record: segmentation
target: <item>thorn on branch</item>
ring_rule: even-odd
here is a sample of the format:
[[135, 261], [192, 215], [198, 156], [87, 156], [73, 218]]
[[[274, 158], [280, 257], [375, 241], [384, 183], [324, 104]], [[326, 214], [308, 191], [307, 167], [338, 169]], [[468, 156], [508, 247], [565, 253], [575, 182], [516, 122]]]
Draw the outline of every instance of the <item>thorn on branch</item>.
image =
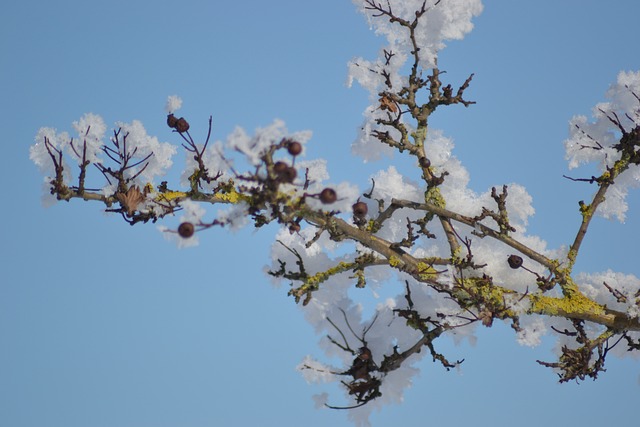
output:
[[599, 180], [600, 178], [593, 176], [590, 178], [574, 178], [563, 174], [563, 178], [576, 182], [589, 182], [587, 183], [592, 184], [595, 182], [599, 182]]

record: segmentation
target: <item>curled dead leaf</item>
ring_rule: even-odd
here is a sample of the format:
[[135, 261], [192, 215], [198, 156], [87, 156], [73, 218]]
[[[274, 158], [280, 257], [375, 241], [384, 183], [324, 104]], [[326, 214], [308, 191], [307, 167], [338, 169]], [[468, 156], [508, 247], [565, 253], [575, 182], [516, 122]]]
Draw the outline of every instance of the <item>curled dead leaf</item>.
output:
[[128, 189], [126, 193], [117, 193], [116, 197], [129, 216], [133, 216], [133, 214], [141, 202], [144, 201], [145, 197], [140, 191], [139, 187], [134, 185]]
[[379, 98], [380, 104], [380, 109], [383, 110], [388, 110], [394, 113], [398, 113], [398, 106], [388, 95], [384, 94]]

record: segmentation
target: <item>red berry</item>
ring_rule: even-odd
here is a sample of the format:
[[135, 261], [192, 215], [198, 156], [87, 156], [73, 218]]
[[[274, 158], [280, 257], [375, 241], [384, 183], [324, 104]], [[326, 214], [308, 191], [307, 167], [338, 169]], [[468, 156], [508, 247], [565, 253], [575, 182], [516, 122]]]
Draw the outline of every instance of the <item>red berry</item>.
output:
[[292, 183], [297, 176], [297, 170], [293, 167], [291, 167], [286, 163], [282, 161], [279, 161], [274, 164], [273, 169], [277, 176], [280, 181], [286, 183]]
[[299, 224], [295, 223], [293, 223], [289, 226], [289, 230], [290, 234], [293, 234], [299, 232], [301, 228]]
[[284, 162], [283, 161], [279, 161], [274, 164], [273, 169], [276, 174], [279, 175], [283, 174], [287, 170], [289, 166]]
[[321, 202], [325, 204], [331, 204], [337, 201], [337, 193], [331, 188], [326, 188], [321, 191], [321, 192], [319, 196]]
[[178, 234], [183, 238], [188, 238], [192, 237], [195, 231], [195, 228], [193, 224], [189, 222], [184, 222], [179, 225], [178, 230]]
[[295, 179], [297, 176], [297, 170], [293, 167], [289, 167], [282, 173], [281, 177], [282, 181], [286, 183], [292, 183]]

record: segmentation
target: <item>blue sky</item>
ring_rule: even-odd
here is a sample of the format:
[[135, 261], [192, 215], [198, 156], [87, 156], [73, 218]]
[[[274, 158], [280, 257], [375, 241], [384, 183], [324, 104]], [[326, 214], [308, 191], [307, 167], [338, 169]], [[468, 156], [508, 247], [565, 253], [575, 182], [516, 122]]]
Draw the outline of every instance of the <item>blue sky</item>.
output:
[[[365, 189], [368, 174], [402, 158], [364, 165], [349, 152], [368, 99], [364, 89], [346, 89], [347, 61], [356, 56], [373, 59], [382, 41], [375, 37], [350, 1], [305, 2], [289, 0], [231, 2], [213, 1], [75, 1], [41, 2], [27, 0], [5, 4], [0, 20], [0, 115], [5, 122], [0, 174], [4, 187], [3, 232], [0, 244], [3, 277], [0, 283], [0, 426], [135, 427], [240, 425], [293, 426], [349, 425], [345, 412], [314, 409], [311, 397], [321, 389], [306, 383], [294, 368], [306, 354], [317, 354], [317, 339], [284, 288], [273, 288], [263, 272], [275, 228], [234, 233], [216, 229], [202, 235], [197, 249], [177, 250], [150, 224], [131, 227], [115, 216], [105, 216], [97, 204], [76, 202], [41, 207], [41, 176], [27, 155], [39, 126], [72, 131], [71, 123], [87, 111], [102, 115], [108, 123], [138, 119], [162, 141], [180, 143], [165, 125], [164, 105], [167, 95], [180, 94], [194, 134], [205, 135], [208, 116], [214, 116], [214, 138], [223, 139], [239, 124], [249, 131], [281, 117], [291, 130], [312, 129], [315, 135], [307, 146], [308, 158], [327, 157], [332, 179], [353, 181]], [[592, 188], [562, 179], [567, 170], [562, 143], [568, 134], [568, 120], [575, 114], [588, 114], [621, 70], [640, 70], [636, 30], [640, 4], [634, 1], [548, 0], [531, 2], [487, 2], [474, 30], [461, 42], [453, 42], [440, 54], [440, 66], [454, 84], [476, 73], [467, 95], [478, 104], [439, 111], [430, 124], [455, 139], [457, 155], [469, 170], [475, 191], [513, 181], [524, 185], [532, 195], [537, 212], [528, 229], [556, 247], [571, 240], [578, 224], [577, 200], [589, 198]], [[440, 349], [453, 359], [466, 358], [460, 372], [447, 372], [425, 359], [419, 364], [423, 371], [401, 406], [391, 406], [372, 416], [372, 425], [452, 425], [486, 422], [499, 426], [635, 424], [640, 372], [638, 361], [611, 358], [599, 381], [559, 385], [553, 372], [534, 363], [536, 359], [552, 360], [549, 341], [534, 350], [518, 346], [509, 327], [498, 325], [480, 332], [476, 347], [443, 342]], [[596, 219], [577, 268], [587, 271], [613, 270], [639, 275], [634, 237], [640, 228], [638, 193], [631, 193], [626, 224]]]

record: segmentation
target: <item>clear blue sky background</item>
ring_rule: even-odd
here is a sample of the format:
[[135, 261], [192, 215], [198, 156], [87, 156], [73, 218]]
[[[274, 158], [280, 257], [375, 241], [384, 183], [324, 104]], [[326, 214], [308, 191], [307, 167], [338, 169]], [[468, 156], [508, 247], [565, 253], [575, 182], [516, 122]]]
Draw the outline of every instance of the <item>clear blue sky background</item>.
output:
[[[368, 98], [361, 88], [346, 89], [346, 62], [354, 56], [373, 58], [380, 44], [349, 0], [308, 1], [40, 1], [6, 1], [0, 14], [0, 113], [3, 137], [0, 173], [3, 191], [0, 251], [0, 427], [63, 427], [348, 426], [345, 411], [314, 410], [311, 396], [321, 389], [307, 385], [294, 368], [306, 353], [316, 353], [317, 338], [283, 287], [275, 290], [262, 272], [275, 229], [234, 233], [216, 229], [202, 235], [199, 248], [178, 251], [151, 224], [131, 227], [116, 216], [105, 216], [98, 205], [76, 201], [44, 209], [40, 204], [42, 178], [28, 158], [28, 148], [41, 125], [66, 130], [86, 111], [101, 114], [108, 123], [138, 119], [162, 141], [180, 142], [165, 125], [165, 96], [179, 94], [195, 135], [205, 135], [208, 115], [214, 115], [214, 137], [222, 139], [238, 124], [250, 131], [282, 117], [291, 130], [313, 129], [308, 156], [328, 158], [333, 180], [354, 180], [366, 189], [368, 173], [389, 163], [362, 166], [348, 154]], [[439, 60], [454, 85], [476, 72], [468, 97], [479, 102], [472, 108], [452, 107], [435, 115], [431, 124], [455, 139], [458, 156], [468, 168], [476, 191], [514, 181], [527, 186], [538, 212], [529, 227], [555, 247], [569, 242], [578, 226], [577, 201], [590, 196], [592, 188], [562, 179], [567, 170], [562, 146], [572, 114], [588, 114], [620, 70], [640, 70], [637, 29], [640, 1], [539, 0], [535, 1], [487, 1], [474, 31], [462, 42], [451, 43]], [[440, 349], [453, 359], [466, 358], [461, 372], [448, 372], [424, 358], [421, 375], [402, 405], [388, 407], [371, 418], [374, 425], [521, 425], [637, 425], [640, 361], [611, 359], [599, 381], [558, 385], [554, 373], [536, 364], [535, 359], [552, 359], [549, 340], [536, 350], [518, 347], [510, 328], [499, 325], [480, 331], [476, 347], [443, 341]], [[640, 275], [637, 258], [639, 196], [632, 192], [627, 224], [595, 220], [579, 266], [586, 271], [616, 270]]]

